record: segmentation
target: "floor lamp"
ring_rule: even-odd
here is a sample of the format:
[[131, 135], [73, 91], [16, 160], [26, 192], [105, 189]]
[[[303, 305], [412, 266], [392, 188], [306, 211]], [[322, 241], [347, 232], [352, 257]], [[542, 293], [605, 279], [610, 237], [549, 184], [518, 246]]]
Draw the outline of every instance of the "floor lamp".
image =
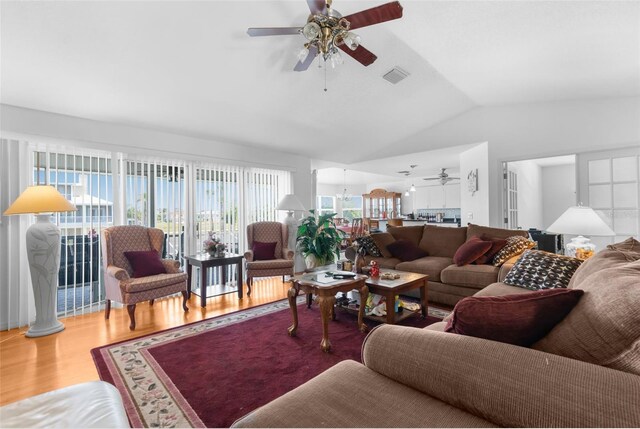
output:
[[56, 312], [57, 290], [57, 279], [60, 266], [60, 229], [50, 221], [51, 213], [58, 212], [77, 211], [76, 207], [67, 200], [53, 186], [45, 185], [29, 186], [13, 203], [4, 213], [5, 215], [36, 214], [37, 222], [29, 227], [26, 232], [26, 245], [34, 296], [36, 311], [36, 319], [35, 324], [31, 326], [25, 335], [29, 337], [39, 337], [55, 333], [64, 330], [64, 325], [57, 318]]
[[279, 203], [276, 208], [278, 210], [287, 211], [288, 215], [283, 222], [288, 228], [288, 248], [291, 250], [296, 251], [296, 242], [298, 225], [298, 221], [294, 217], [294, 211], [305, 211], [305, 209], [298, 197], [293, 194], [286, 194]]

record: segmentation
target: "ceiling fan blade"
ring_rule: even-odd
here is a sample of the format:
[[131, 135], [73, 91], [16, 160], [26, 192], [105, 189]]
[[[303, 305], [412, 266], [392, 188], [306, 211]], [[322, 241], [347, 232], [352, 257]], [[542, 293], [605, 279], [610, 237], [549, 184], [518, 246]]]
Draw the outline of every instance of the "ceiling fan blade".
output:
[[353, 51], [344, 44], [339, 46], [341, 50], [365, 66], [368, 66], [377, 60], [377, 56], [369, 51], [361, 45]]
[[294, 71], [299, 71], [297, 72], [305, 71], [307, 70], [314, 60], [317, 55], [318, 51], [316, 46], [313, 46], [313, 45], [309, 47], [309, 52], [307, 56], [304, 60], [305, 61], [298, 61], [298, 62], [294, 68]]
[[424, 178], [422, 179], [428, 181], [431, 180], [441, 180], [441, 178], [439, 177], [435, 178]]
[[326, 14], [326, 4], [325, 0], [307, 0], [307, 3], [309, 7], [311, 14]]
[[380, 6], [358, 12], [344, 17], [348, 21], [350, 22], [350, 30], [364, 27], [384, 22], [401, 18], [403, 14], [403, 8], [397, 0]]
[[269, 28], [248, 28], [247, 33], [250, 37], [263, 36], [289, 35], [301, 34], [300, 33], [302, 29], [299, 27], [271, 27]]

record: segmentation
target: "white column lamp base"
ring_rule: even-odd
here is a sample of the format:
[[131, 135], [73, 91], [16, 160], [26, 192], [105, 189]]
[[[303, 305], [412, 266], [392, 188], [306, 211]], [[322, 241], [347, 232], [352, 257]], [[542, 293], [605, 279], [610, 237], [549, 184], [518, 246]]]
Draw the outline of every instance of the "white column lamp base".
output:
[[57, 318], [56, 306], [57, 296], [57, 278], [60, 265], [60, 230], [56, 225], [50, 222], [50, 214], [38, 214], [36, 223], [29, 227], [26, 233], [26, 242], [36, 310], [36, 321], [29, 329], [25, 335], [29, 337], [37, 337], [49, 335], [64, 330], [64, 325]]

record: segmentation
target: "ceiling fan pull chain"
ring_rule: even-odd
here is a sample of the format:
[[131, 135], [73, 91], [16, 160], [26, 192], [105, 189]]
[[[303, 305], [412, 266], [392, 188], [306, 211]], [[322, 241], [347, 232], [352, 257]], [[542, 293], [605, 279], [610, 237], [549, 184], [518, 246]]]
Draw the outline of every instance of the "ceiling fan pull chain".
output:
[[326, 59], [323, 61], [325, 62], [324, 71], [324, 92], [327, 92], [327, 72]]

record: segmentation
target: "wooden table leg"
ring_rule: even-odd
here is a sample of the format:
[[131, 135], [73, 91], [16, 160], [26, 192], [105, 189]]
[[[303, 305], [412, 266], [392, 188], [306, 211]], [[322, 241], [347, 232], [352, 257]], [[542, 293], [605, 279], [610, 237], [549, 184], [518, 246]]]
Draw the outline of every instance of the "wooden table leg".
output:
[[394, 324], [395, 322], [395, 295], [391, 294], [392, 295], [387, 295], [385, 296], [386, 302], [386, 323], [389, 324]]
[[334, 295], [329, 296], [321, 295], [318, 298], [319, 305], [321, 313], [322, 324], [323, 332], [323, 336], [321, 342], [321, 349], [325, 352], [329, 352], [331, 349], [331, 344], [329, 338], [329, 320], [331, 317], [331, 313], [336, 300]]
[[358, 327], [361, 332], [367, 332], [368, 328], [364, 321], [364, 316], [365, 308], [367, 300], [369, 294], [369, 290], [365, 283], [359, 290], [360, 296], [360, 307], [358, 313]]
[[220, 267], [221, 271], [221, 284], [222, 286], [226, 286], [227, 280], [227, 265], [223, 265]]
[[428, 298], [427, 285], [425, 281], [425, 284], [421, 287], [420, 288], [420, 301], [422, 317], [426, 318], [428, 314], [427, 307], [428, 309]]
[[190, 299], [191, 295], [192, 281], [192, 275], [193, 267], [191, 263], [187, 260], [187, 268], [186, 266], [188, 276], [187, 289], [187, 299]]
[[237, 273], [236, 273], [238, 292], [238, 298], [241, 299], [243, 298], [243, 265], [242, 261], [241, 261], [237, 263], [236, 267]]
[[204, 267], [206, 266], [201, 266], [201, 272], [200, 281], [201, 279], [200, 289], [201, 307], [206, 307], [207, 282], [207, 274], [208, 268]]
[[292, 282], [292, 285], [287, 294], [288, 298], [289, 305], [292, 313], [293, 319], [293, 324], [288, 328], [288, 332], [289, 336], [296, 336], [298, 325], [297, 303], [296, 303], [299, 290], [297, 284], [294, 282]]

